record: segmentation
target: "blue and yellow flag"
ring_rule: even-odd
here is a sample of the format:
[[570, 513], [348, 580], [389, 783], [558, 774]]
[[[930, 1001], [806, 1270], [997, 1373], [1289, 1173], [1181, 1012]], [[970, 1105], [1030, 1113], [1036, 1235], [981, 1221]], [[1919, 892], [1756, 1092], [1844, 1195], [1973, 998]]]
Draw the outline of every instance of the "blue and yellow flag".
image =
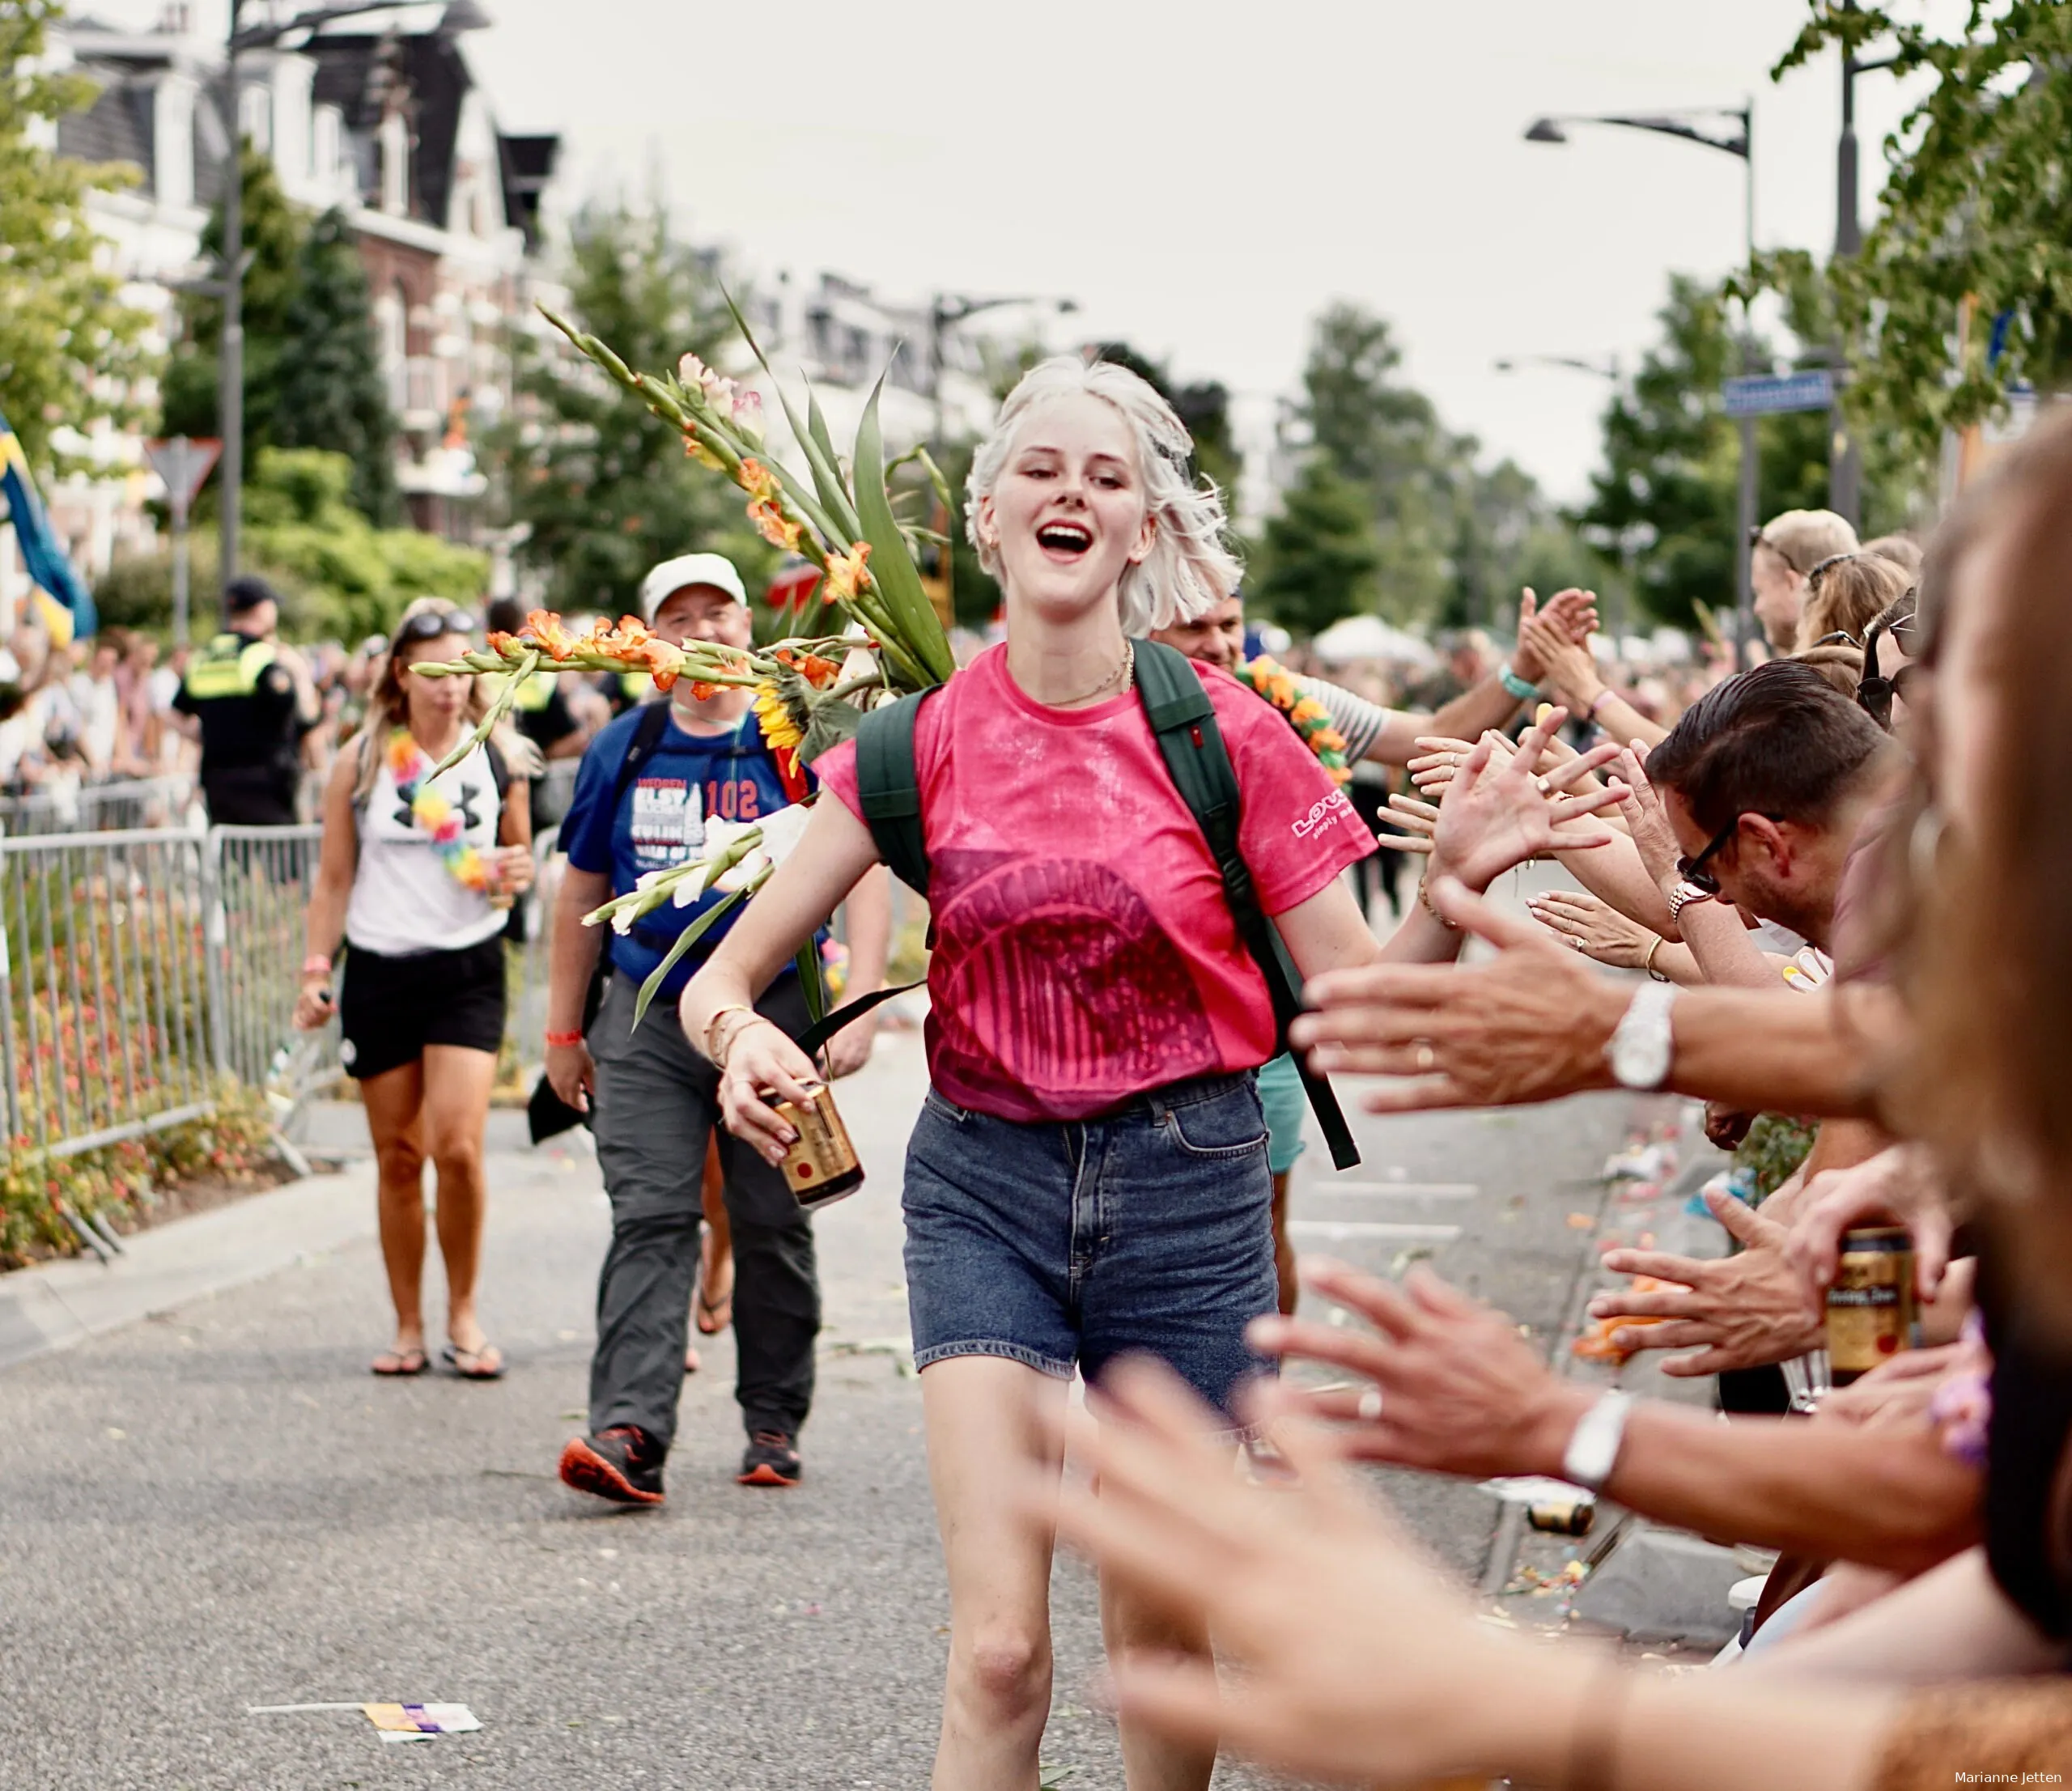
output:
[[0, 495], [6, 503], [6, 520], [11, 522], [30, 576], [38, 588], [39, 609], [54, 643], [66, 646], [76, 635], [92, 634], [97, 629], [97, 617], [91, 596], [54, 534], [36, 489], [19, 439], [0, 414]]

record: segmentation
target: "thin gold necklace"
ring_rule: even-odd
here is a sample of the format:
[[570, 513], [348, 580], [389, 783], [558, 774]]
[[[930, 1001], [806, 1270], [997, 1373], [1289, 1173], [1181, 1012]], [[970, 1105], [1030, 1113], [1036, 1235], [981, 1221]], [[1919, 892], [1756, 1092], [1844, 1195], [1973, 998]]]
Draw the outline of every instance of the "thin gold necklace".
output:
[[1127, 681], [1133, 670], [1134, 659], [1134, 643], [1126, 637], [1124, 655], [1117, 666], [1105, 676], [1093, 689], [1081, 695], [1050, 706], [1060, 707], [1072, 707], [1095, 701]]

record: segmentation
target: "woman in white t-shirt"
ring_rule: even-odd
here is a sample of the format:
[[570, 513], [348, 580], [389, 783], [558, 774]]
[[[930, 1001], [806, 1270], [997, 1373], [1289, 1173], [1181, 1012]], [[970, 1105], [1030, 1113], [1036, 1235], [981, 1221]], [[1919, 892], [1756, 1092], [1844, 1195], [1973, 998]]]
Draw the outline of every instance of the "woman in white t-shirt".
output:
[[348, 948], [338, 1003], [346, 1069], [359, 1081], [378, 1161], [380, 1239], [397, 1322], [394, 1343], [371, 1364], [378, 1376], [416, 1376], [428, 1367], [420, 1297], [425, 1240], [422, 1169], [428, 1158], [436, 1171], [436, 1228], [448, 1287], [447, 1364], [464, 1378], [495, 1379], [503, 1372], [502, 1353], [487, 1340], [476, 1314], [475, 1283], [486, 1207], [483, 1150], [487, 1110], [505, 1020], [504, 930], [512, 900], [531, 883], [529, 806], [522, 780], [515, 789], [494, 737], [435, 778], [427, 774], [486, 712], [488, 697], [473, 677], [428, 679], [407, 675], [412, 663], [452, 660], [467, 649], [473, 621], [439, 600], [421, 599], [406, 609], [382, 661], [363, 727], [338, 754], [325, 786], [321, 859], [309, 912], [296, 1026], [314, 1029], [331, 1017], [332, 957], [342, 942]]

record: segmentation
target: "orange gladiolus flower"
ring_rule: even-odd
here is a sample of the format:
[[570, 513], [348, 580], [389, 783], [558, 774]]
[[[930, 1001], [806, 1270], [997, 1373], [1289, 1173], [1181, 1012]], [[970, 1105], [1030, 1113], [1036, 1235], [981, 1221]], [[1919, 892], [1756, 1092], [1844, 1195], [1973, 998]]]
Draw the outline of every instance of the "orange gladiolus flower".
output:
[[856, 542], [847, 553], [831, 555], [827, 564], [828, 596], [836, 601], [852, 600], [867, 575], [867, 563], [871, 550], [868, 542]]
[[533, 645], [557, 660], [566, 660], [576, 648], [576, 640], [563, 626], [560, 617], [553, 612], [536, 609], [528, 613], [524, 634]]
[[801, 525], [784, 517], [774, 503], [762, 501], [749, 503], [746, 514], [764, 540], [774, 546], [788, 552], [796, 552], [802, 537]]
[[756, 458], [749, 457], [742, 459], [737, 477], [738, 483], [753, 503], [775, 506], [780, 496], [779, 483], [773, 472]]

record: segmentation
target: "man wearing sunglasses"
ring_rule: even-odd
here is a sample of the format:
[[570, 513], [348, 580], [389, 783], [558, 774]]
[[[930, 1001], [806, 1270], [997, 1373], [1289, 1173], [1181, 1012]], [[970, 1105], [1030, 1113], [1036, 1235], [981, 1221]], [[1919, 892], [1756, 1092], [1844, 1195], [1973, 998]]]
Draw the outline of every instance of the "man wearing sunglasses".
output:
[[263, 579], [248, 575], [230, 580], [223, 592], [224, 627], [193, 660], [172, 705], [184, 732], [202, 741], [200, 779], [211, 824], [276, 826], [295, 825], [301, 741], [321, 720], [321, 707], [307, 664], [299, 654], [278, 640], [278, 611], [276, 595]]

